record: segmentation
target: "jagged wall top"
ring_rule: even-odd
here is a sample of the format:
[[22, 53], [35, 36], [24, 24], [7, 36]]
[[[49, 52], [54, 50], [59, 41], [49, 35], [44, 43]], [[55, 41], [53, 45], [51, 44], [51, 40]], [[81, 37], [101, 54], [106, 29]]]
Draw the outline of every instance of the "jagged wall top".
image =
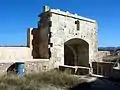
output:
[[75, 13], [76, 14], [73, 14], [67, 11], [62, 11], [59, 9], [50, 9], [50, 7], [48, 6], [44, 6], [43, 9], [44, 12], [50, 11], [50, 12], [61, 15], [70, 17], [78, 19], [80, 19], [91, 22], [95, 23], [96, 21], [91, 19], [80, 16]]

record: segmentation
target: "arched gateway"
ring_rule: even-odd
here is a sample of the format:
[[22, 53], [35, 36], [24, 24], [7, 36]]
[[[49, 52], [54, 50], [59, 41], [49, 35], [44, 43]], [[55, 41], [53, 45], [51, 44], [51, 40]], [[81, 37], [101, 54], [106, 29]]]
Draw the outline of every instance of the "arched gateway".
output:
[[89, 65], [89, 44], [84, 40], [76, 38], [72, 39], [71, 39], [64, 43], [64, 63], [65, 65], [76, 66], [81, 66], [88, 67]]

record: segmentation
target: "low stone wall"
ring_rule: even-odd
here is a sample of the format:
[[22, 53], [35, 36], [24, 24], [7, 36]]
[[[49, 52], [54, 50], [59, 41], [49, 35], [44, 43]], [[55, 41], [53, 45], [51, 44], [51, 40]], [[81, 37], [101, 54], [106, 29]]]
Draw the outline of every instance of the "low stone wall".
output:
[[0, 75], [3, 75], [7, 73], [7, 69], [14, 63], [12, 62], [8, 62], [10, 63], [0, 63]]
[[3, 60], [7, 61], [14, 60], [22, 60], [20, 59], [27, 60], [32, 58], [32, 57], [30, 48], [26, 47], [0, 47], [0, 62], [2, 60], [3, 62]]
[[110, 51], [98, 51], [97, 56], [95, 57], [97, 57], [95, 61], [98, 62], [102, 62], [103, 61], [103, 57], [105, 57], [109, 55], [110, 55]]
[[109, 76], [113, 71], [113, 67], [114, 63], [110, 62], [92, 62], [93, 74], [101, 75], [105, 76]]
[[37, 73], [50, 70], [50, 65], [48, 64], [50, 64], [48, 59], [41, 59], [37, 60], [31, 61], [26, 61], [25, 64], [26, 69], [25, 67], [26, 71], [27, 75], [29, 73]]
[[[49, 63], [50, 65], [49, 60], [50, 59], [29, 59], [31, 60], [26, 60], [25, 63], [25, 72], [26, 74], [31, 73], [37, 73], [49, 70], [51, 69]], [[12, 65], [15, 63], [20, 62], [25, 62], [23, 61], [16, 61], [18, 60], [14, 61], [10, 60], [12, 61], [6, 62], [2, 62], [4, 61], [0, 62], [0, 74], [3, 75], [7, 73], [7, 69]]]

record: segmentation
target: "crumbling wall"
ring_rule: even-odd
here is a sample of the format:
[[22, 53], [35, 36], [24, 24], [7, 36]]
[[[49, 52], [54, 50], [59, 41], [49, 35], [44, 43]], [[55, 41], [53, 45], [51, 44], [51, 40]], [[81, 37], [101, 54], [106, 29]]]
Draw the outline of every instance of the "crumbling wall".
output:
[[47, 13], [42, 13], [40, 16], [39, 14], [40, 18], [40, 19], [38, 23], [38, 27], [39, 41], [39, 51], [38, 51], [40, 58], [49, 59], [49, 51], [48, 47], [49, 41], [49, 35], [48, 37], [49, 33], [49, 24], [50, 20], [49, 17], [50, 19], [49, 13], [45, 12]]
[[40, 44], [39, 37], [39, 32], [37, 28], [29, 28], [28, 30], [27, 37], [28, 35], [27, 39], [28, 37], [27, 42], [27, 44], [31, 51], [32, 57], [38, 59], [40, 59], [39, 50], [39, 42]]
[[[6, 64], [1, 62], [0, 63], [2, 64], [0, 66], [4, 65], [6, 68], [8, 61], [12, 62], [12, 60], [17, 60], [14, 62], [16, 62], [22, 59], [23, 60], [26, 62], [26, 68], [27, 72], [37, 72], [43, 70], [47, 70], [60, 67], [58, 66], [60, 65], [64, 65], [64, 43], [73, 38], [81, 39], [87, 42], [89, 46], [89, 65], [96, 57], [96, 53], [98, 52], [97, 45], [97, 22], [94, 20], [93, 20], [79, 16], [76, 14], [72, 14], [68, 12], [64, 12], [56, 9], [45, 10], [42, 14], [38, 15], [40, 16], [40, 19], [38, 23], [38, 27], [36, 28], [30, 28], [27, 33], [28, 33], [27, 38], [28, 36], [27, 45], [29, 47], [0, 47], [0, 61], [1, 61], [2, 60], [7, 62]], [[43, 59], [50, 59], [49, 61], [45, 62], [39, 62]], [[34, 61], [34, 58], [37, 58], [36, 61]]]
[[98, 51], [96, 58], [97, 59], [94, 61], [99, 62], [103, 61], [103, 57], [109, 56], [110, 55], [110, 51]]

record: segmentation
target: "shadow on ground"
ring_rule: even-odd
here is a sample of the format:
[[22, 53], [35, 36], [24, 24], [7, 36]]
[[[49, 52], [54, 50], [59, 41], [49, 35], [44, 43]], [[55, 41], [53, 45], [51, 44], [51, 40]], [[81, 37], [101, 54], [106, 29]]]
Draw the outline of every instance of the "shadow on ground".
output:
[[120, 90], [120, 81], [117, 80], [112, 78], [98, 78], [96, 81], [88, 83], [87, 82], [85, 83], [79, 84], [71, 88], [68, 89], [71, 90]]

